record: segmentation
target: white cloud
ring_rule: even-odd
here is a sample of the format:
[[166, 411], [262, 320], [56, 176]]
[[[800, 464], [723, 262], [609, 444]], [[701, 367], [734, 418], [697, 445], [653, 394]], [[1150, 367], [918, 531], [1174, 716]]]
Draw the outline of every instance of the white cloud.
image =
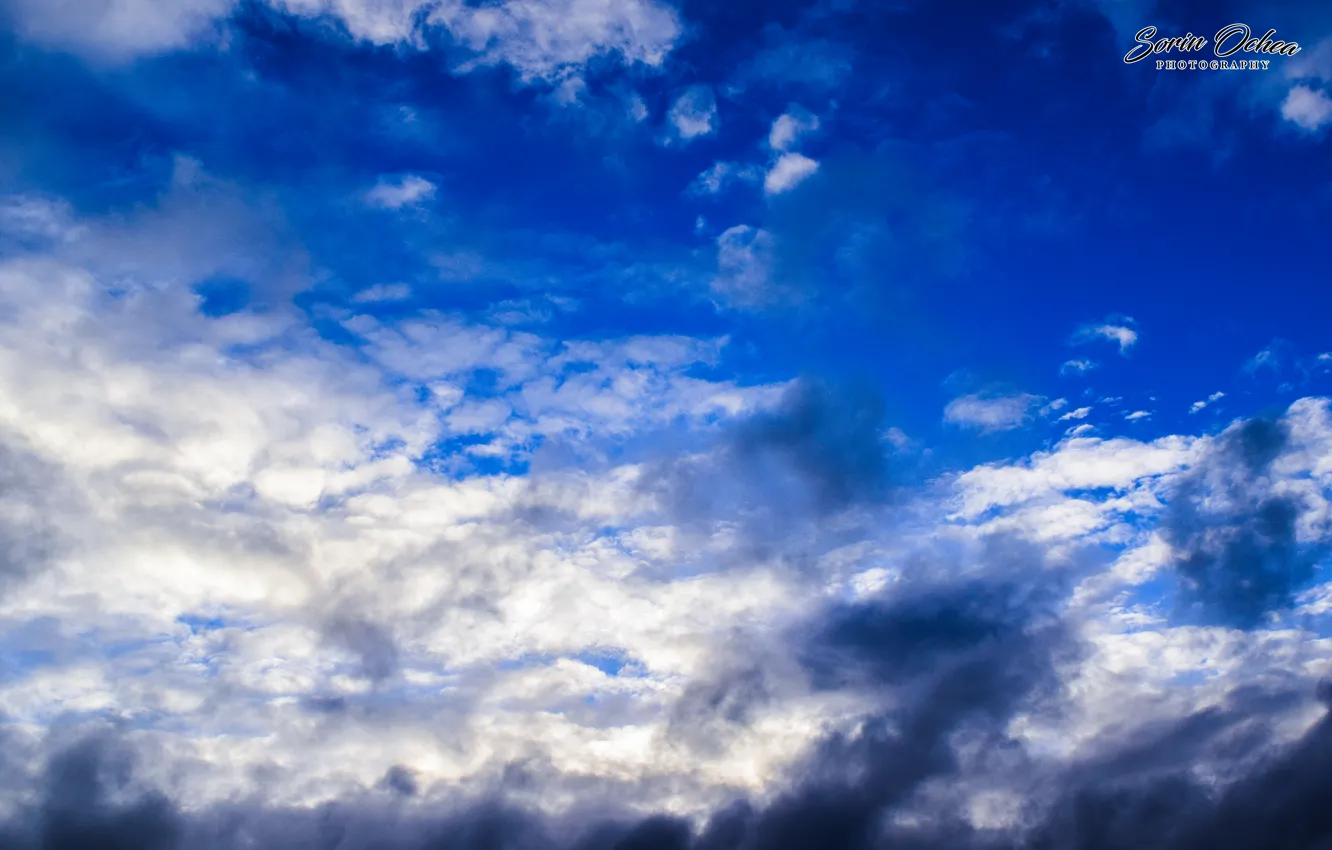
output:
[[1124, 353], [1138, 341], [1138, 334], [1132, 326], [1132, 320], [1125, 317], [1121, 319], [1110, 319], [1103, 323], [1088, 325], [1080, 329], [1074, 337], [1074, 342], [1087, 342], [1099, 339], [1108, 340], [1117, 343], [1120, 353]]
[[[110, 710], [134, 722], [134, 740], [155, 753], [145, 768], [185, 807], [263, 797], [271, 804], [309, 806], [366, 792], [395, 764], [416, 771], [427, 806], [458, 787], [484, 787], [513, 763], [549, 765], [542, 805], [561, 806], [564, 790], [614, 788], [625, 803], [690, 812], [739, 793], [760, 797], [825, 733], [854, 726], [868, 708], [860, 695], [819, 691], [776, 661], [749, 719], [702, 747], [672, 734], [681, 702], [734, 656], [765, 665], [793, 624], [829, 600], [892, 592], [901, 569], [945, 544], [948, 564], [968, 571], [1001, 533], [1037, 546], [1020, 564], [1028, 575], [1086, 546], [1119, 556], [1079, 587], [1069, 625], [1089, 651], [1061, 665], [1056, 710], [1015, 717], [1010, 736], [1040, 761], [1096, 756], [1106, 741], [1206, 707], [1260, 675], [1312, 682], [1327, 672], [1327, 644], [1295, 629], [1257, 633], [1173, 626], [1125, 603], [1124, 592], [1169, 564], [1172, 552], [1152, 526], [1170, 489], [1213, 443], [1213, 437], [1095, 440], [1079, 429], [1050, 450], [945, 476], [906, 505], [865, 506], [867, 531], [850, 545], [844, 516], [825, 534], [800, 532], [801, 569], [739, 545], [731, 524], [682, 522], [653, 488], [653, 467], [615, 460], [618, 438], [707, 433], [715, 420], [770, 407], [782, 388], [743, 386], [714, 377], [728, 340], [677, 336], [562, 340], [438, 312], [392, 322], [354, 313], [333, 316], [358, 345], [336, 346], [289, 306], [208, 319], [177, 279], [191, 280], [238, 249], [275, 251], [237, 220], [210, 230], [208, 252], [171, 240], [165, 280], [124, 258], [161, 239], [205, 230], [194, 217], [163, 231], [179, 211], [227, 208], [217, 187], [197, 178], [160, 201], [123, 221], [77, 220], [70, 214], [14, 219], [50, 243], [0, 261], [0, 472], [7, 476], [0, 491], [0, 523], [56, 534], [34, 573], [0, 593], [0, 629], [40, 631], [53, 648], [51, 664], [10, 670], [0, 683], [0, 706], [20, 748], [48, 727], [78, 723], [69, 712]], [[1303, 505], [1300, 539], [1326, 537], [1332, 517], [1332, 414], [1325, 399], [1291, 405], [1289, 449], [1268, 474]], [[476, 475], [434, 467], [451, 436], [482, 434], [482, 451], [517, 457], [538, 435], [580, 454], [578, 464], [532, 460], [533, 473]], [[944, 417], [957, 424], [999, 430], [1030, 419], [1040, 397], [986, 393], [953, 399]], [[372, 682], [349, 642], [329, 638], [331, 614], [345, 615], [391, 640], [399, 665]], [[719, 265], [768, 283], [772, 236], [741, 226], [719, 241]], [[726, 486], [705, 445], [696, 456], [708, 490]], [[609, 652], [624, 656], [630, 673], [614, 677], [588, 662]], [[1300, 599], [1309, 611], [1327, 607], [1325, 586]], [[473, 385], [479, 369], [497, 377], [483, 392]], [[349, 707], [333, 717], [318, 708], [339, 698]], [[42, 761], [23, 749], [8, 769]], [[891, 428], [881, 437], [900, 448], [907, 438]]]
[[1324, 92], [1305, 85], [1296, 85], [1290, 89], [1281, 107], [1281, 113], [1284, 119], [1293, 123], [1308, 132], [1314, 132], [1332, 122], [1332, 99]]
[[207, 34], [216, 21], [230, 14], [236, 5], [236, 0], [181, 0], [165, 4], [154, 0], [104, 0], [94, 3], [74, 3], [48, 0], [16, 0], [8, 6], [20, 36], [30, 41], [75, 52], [94, 59], [118, 61], [137, 55], [157, 53], [184, 47]]
[[718, 161], [699, 175], [689, 186], [689, 193], [695, 195], [719, 195], [732, 183], [736, 181], [755, 183], [762, 177], [762, 172], [756, 167], [727, 161]]
[[626, 64], [660, 65], [683, 31], [676, 12], [669, 5], [651, 0], [627, 0], [612, 3], [601, 0], [510, 0], [496, 4], [476, 4], [455, 0], [446, 0], [433, 10], [428, 21], [446, 27], [454, 37], [478, 53], [480, 58], [463, 66], [505, 63], [515, 68], [524, 79], [556, 79], [570, 67], [582, 66], [597, 56], [616, 55]]
[[686, 141], [713, 133], [717, 129], [719, 121], [715, 97], [708, 86], [695, 86], [680, 95], [671, 108], [668, 115], [669, 120], [679, 138]]
[[1089, 415], [1092, 409], [1091, 407], [1080, 407], [1060, 416], [1058, 421], [1079, 420], [1084, 419]]
[[419, 44], [417, 37], [419, 17], [432, 6], [430, 0], [267, 0], [273, 7], [296, 15], [313, 18], [326, 17], [341, 24], [354, 39], [378, 45], [405, 43]]
[[1126, 414], [1124, 418], [1128, 421], [1135, 421], [1152, 416], [1151, 412], [1144, 410], [1138, 410]]
[[820, 123], [817, 117], [798, 108], [794, 107], [778, 117], [773, 123], [769, 134], [768, 144], [773, 150], [781, 152], [790, 151], [803, 135], [818, 129]]
[[[343, 27], [353, 38], [378, 45], [401, 44], [424, 49], [423, 28], [442, 28], [474, 55], [457, 67], [462, 73], [478, 66], [508, 64], [526, 81], [558, 81], [596, 57], [614, 55], [626, 64], [660, 65], [683, 32], [677, 14], [669, 5], [651, 0], [512, 0], [483, 4], [454, 0], [267, 0], [274, 8], [304, 17], [325, 18]], [[97, 58], [120, 59], [183, 48], [208, 35], [215, 24], [235, 11], [237, 0], [105, 0], [73, 10], [68, 2], [16, 0], [11, 9], [20, 33], [29, 40]]]
[[396, 209], [415, 204], [432, 197], [436, 191], [435, 184], [418, 175], [405, 175], [396, 179], [381, 179], [375, 186], [366, 192], [365, 199], [369, 205], [386, 209]]
[[769, 170], [764, 179], [764, 191], [770, 195], [778, 194], [790, 190], [816, 172], [819, 166], [818, 162], [798, 153], [785, 153], [778, 158]]
[[978, 429], [984, 432], [1009, 430], [1020, 427], [1030, 421], [1032, 408], [1043, 400], [1037, 396], [1026, 394], [1000, 395], [982, 394], [969, 394], [954, 399], [945, 407], [944, 421], [954, 424]]
[[1209, 396], [1207, 399], [1194, 402], [1190, 407], [1189, 413], [1194, 414], [1201, 411], [1217, 401], [1225, 397], [1225, 392], [1218, 391]]
[[402, 300], [411, 297], [411, 288], [405, 284], [377, 284], [355, 293], [352, 300], [357, 303], [370, 303], [388, 301]]
[[1060, 371], [1060, 375], [1083, 374], [1097, 368], [1098, 364], [1094, 361], [1086, 359], [1069, 360], [1062, 364]]

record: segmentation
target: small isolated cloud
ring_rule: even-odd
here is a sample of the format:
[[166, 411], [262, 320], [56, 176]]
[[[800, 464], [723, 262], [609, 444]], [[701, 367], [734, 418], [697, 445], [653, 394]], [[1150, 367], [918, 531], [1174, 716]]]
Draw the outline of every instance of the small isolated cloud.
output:
[[1275, 339], [1271, 343], [1248, 360], [1242, 370], [1253, 378], [1263, 371], [1270, 371], [1275, 375], [1280, 373], [1288, 360], [1293, 358], [1289, 357], [1292, 347], [1290, 343], [1281, 339]]
[[626, 109], [631, 119], [637, 123], [641, 123], [650, 117], [650, 112], [645, 102], [641, 96], [635, 93], [628, 98], [626, 104]]
[[747, 225], [738, 225], [727, 229], [718, 238], [717, 275], [712, 284], [713, 293], [733, 306], [758, 306], [771, 298], [770, 282], [775, 244], [774, 237], [768, 231]]
[[1297, 85], [1292, 87], [1282, 105], [1281, 112], [1284, 119], [1293, 123], [1306, 132], [1315, 132], [1332, 122], [1332, 99], [1322, 91], [1313, 89], [1305, 85]]
[[1075, 359], [1066, 361], [1060, 368], [1060, 375], [1073, 375], [1082, 374], [1094, 370], [1099, 365], [1096, 361], [1085, 359]]
[[1152, 416], [1151, 412], [1143, 410], [1138, 410], [1130, 413], [1126, 414], [1124, 418], [1129, 421], [1135, 421]]
[[357, 292], [352, 299], [355, 303], [367, 303], [402, 300], [411, 296], [411, 288], [405, 284], [378, 284]]
[[945, 422], [982, 431], [986, 433], [1016, 429], [1027, 423], [1032, 417], [1032, 408], [1042, 401], [1041, 397], [1028, 394], [999, 395], [978, 393], [965, 395], [954, 399], [945, 407], [944, 416]]
[[1189, 413], [1194, 414], [1198, 413], [1217, 401], [1225, 397], [1225, 392], [1218, 391], [1209, 396], [1207, 399], [1194, 402], [1190, 407]]
[[1091, 424], [1083, 423], [1068, 429], [1065, 433], [1069, 438], [1075, 438], [1083, 436], [1095, 430]]
[[397, 209], [418, 203], [433, 196], [436, 190], [435, 184], [417, 175], [407, 175], [395, 180], [382, 179], [366, 193], [365, 201], [372, 206], [384, 209]]
[[683, 140], [688, 140], [712, 134], [719, 125], [715, 96], [708, 86], [696, 86], [689, 89], [676, 100], [669, 113], [669, 120], [679, 138]]
[[689, 193], [696, 196], [716, 195], [722, 193], [733, 181], [756, 182], [761, 173], [755, 166], [743, 166], [733, 162], [719, 161], [703, 172], [690, 184]]
[[765, 192], [770, 195], [778, 194], [790, 190], [817, 171], [819, 164], [814, 160], [797, 153], [787, 153], [779, 157], [768, 172], [764, 181]]
[[783, 152], [790, 151], [803, 135], [819, 128], [819, 118], [796, 106], [792, 106], [774, 121], [770, 131], [768, 142], [772, 149]]
[[1133, 319], [1126, 317], [1111, 317], [1104, 322], [1083, 326], [1074, 336], [1074, 343], [1084, 343], [1100, 340], [1105, 340], [1117, 343], [1121, 353], [1126, 353], [1128, 349], [1134, 345], [1138, 338], [1138, 333], [1133, 327]]
[[1086, 418], [1091, 413], [1092, 407], [1080, 407], [1069, 412], [1059, 417], [1058, 421], [1081, 420]]

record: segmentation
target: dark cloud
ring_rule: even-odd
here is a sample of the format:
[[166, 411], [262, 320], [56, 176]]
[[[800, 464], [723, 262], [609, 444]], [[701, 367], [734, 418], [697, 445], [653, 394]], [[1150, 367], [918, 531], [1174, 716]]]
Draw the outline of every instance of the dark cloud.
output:
[[712, 528], [719, 521], [732, 522], [744, 533], [738, 547], [751, 555], [754, 549], [769, 553], [783, 552], [788, 537], [851, 511], [889, 503], [895, 492], [884, 436], [887, 426], [883, 401], [874, 390], [862, 386], [829, 384], [815, 379], [803, 379], [793, 384], [775, 408], [755, 415], [727, 430], [708, 457], [677, 457], [651, 465], [644, 476], [645, 487], [659, 497], [682, 526]]
[[33, 574], [43, 568], [68, 541], [59, 529], [57, 508], [61, 481], [55, 468], [28, 453], [0, 445], [0, 590]]
[[1297, 538], [1297, 523], [1305, 508], [1293, 497], [1277, 491], [1270, 473], [1273, 463], [1289, 448], [1289, 426], [1281, 421], [1254, 419], [1226, 432], [1177, 489], [1161, 530], [1174, 552], [1174, 566], [1182, 580], [1181, 600], [1186, 610], [1211, 621], [1250, 629], [1259, 624], [1265, 614], [1290, 606], [1295, 593], [1310, 580], [1323, 549], [1301, 543]]
[[1325, 803], [1332, 794], [1332, 717], [1325, 717], [1295, 743], [1287, 748], [1268, 748], [1263, 764], [1219, 792], [1190, 774], [1185, 763], [1161, 777], [1139, 782], [1087, 782], [1069, 793], [1029, 842], [1032, 850], [1096, 850], [1125, 847], [1171, 850], [1317, 850], [1332, 847], [1332, 812]]
[[344, 616], [335, 618], [326, 624], [324, 633], [327, 638], [340, 648], [353, 654], [357, 660], [356, 672], [359, 676], [379, 683], [395, 675], [399, 667], [399, 652], [397, 644], [385, 628], [365, 618]]

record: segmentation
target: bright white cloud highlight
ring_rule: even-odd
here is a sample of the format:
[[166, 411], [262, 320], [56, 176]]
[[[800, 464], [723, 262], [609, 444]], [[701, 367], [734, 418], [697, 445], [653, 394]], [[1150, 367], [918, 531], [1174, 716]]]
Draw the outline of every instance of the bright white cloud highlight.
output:
[[1205, 409], [1226, 396], [1225, 392], [1217, 391], [1211, 395], [1206, 399], [1194, 402], [1190, 407], [1189, 414], [1195, 414]]
[[1080, 329], [1074, 337], [1074, 342], [1088, 342], [1096, 340], [1105, 340], [1117, 343], [1120, 353], [1125, 353], [1138, 341], [1138, 333], [1132, 326], [1132, 320], [1126, 318], [1121, 320], [1110, 319], [1103, 323], [1088, 325]]
[[[461, 73], [480, 66], [507, 64], [525, 81], [558, 81], [596, 57], [614, 55], [626, 64], [660, 65], [683, 32], [676, 12], [667, 4], [646, 0], [507, 0], [486, 4], [456, 0], [267, 0], [277, 10], [305, 17], [326, 19], [343, 28], [354, 39], [378, 45], [403, 44], [423, 49], [427, 43], [420, 37], [424, 28], [441, 28], [473, 55], [456, 67]], [[100, 0], [74, 14], [65, 5], [37, 0], [16, 0], [12, 12], [25, 39], [99, 58], [122, 59], [189, 47], [235, 10], [237, 0]]]
[[419, 203], [434, 196], [437, 188], [433, 183], [418, 175], [406, 175], [395, 179], [382, 179], [371, 189], [366, 192], [365, 199], [369, 205], [385, 209], [398, 209]]
[[798, 108], [793, 108], [774, 120], [768, 138], [769, 145], [774, 151], [785, 152], [791, 150], [803, 135], [818, 129], [820, 123], [817, 117]]
[[819, 166], [818, 162], [798, 153], [785, 153], [776, 160], [767, 173], [764, 179], [764, 191], [770, 195], [779, 194], [790, 190], [815, 173]]
[[1284, 119], [1293, 123], [1306, 132], [1315, 132], [1332, 122], [1332, 99], [1324, 92], [1305, 85], [1296, 85], [1290, 89], [1281, 107], [1281, 113]]

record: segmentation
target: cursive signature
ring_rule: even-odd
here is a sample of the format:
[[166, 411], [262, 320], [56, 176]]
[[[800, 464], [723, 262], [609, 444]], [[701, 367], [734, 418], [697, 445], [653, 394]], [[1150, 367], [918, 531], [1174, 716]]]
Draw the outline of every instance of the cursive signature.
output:
[[[1225, 27], [1216, 33], [1212, 42], [1215, 55], [1223, 58], [1232, 56], [1239, 52], [1260, 53], [1271, 55], [1293, 56], [1302, 49], [1296, 41], [1275, 40], [1276, 29], [1270, 29], [1262, 37], [1256, 37], [1245, 23], [1236, 23]], [[1190, 52], [1203, 50], [1209, 43], [1208, 38], [1188, 33], [1182, 36], [1159, 37], [1156, 26], [1146, 26], [1135, 35], [1135, 46], [1124, 56], [1123, 61], [1127, 64], [1135, 63], [1149, 56], [1173, 51]]]

